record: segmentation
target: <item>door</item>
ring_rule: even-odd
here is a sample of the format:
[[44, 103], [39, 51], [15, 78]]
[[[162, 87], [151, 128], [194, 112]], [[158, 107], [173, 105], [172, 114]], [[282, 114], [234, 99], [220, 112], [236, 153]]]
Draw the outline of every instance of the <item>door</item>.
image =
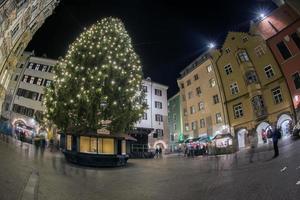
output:
[[245, 146], [245, 130], [242, 130], [238, 132], [238, 142], [239, 148], [244, 148]]

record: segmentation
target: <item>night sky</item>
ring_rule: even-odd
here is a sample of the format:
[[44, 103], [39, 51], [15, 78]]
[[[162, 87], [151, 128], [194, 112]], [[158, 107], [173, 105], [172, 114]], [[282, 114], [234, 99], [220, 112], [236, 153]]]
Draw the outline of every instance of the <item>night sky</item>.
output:
[[202, 0], [194, 1], [186, 0], [182, 1], [144, 0], [111, 0], [107, 1], [95, 0], [62, 0], [53, 15], [48, 18], [44, 24], [38, 31], [29, 45], [26, 50], [34, 50], [36, 56], [41, 56], [45, 54], [50, 58], [56, 59], [60, 56], [64, 56], [70, 43], [72, 43], [84, 29], [103, 17], [112, 16], [120, 18], [123, 22], [132, 39], [135, 49], [141, 58], [145, 78], [149, 76], [156, 82], [169, 86], [168, 95], [170, 97], [175, 94], [178, 90], [176, 79], [179, 77], [179, 72], [204, 51], [207, 50], [207, 44], [214, 41], [219, 47], [226, 36], [227, 31], [247, 31], [250, 20], [258, 16], [258, 13], [262, 11], [267, 12], [271, 11], [275, 7], [271, 0], [212, 0], [208, 1]]

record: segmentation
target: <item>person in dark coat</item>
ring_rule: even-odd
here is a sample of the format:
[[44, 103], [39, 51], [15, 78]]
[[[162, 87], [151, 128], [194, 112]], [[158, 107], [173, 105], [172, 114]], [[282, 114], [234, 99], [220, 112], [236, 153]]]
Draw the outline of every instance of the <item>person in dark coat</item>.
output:
[[163, 148], [159, 147], [159, 156], [162, 157], [162, 149]]
[[278, 142], [279, 136], [280, 132], [279, 134], [279, 129], [276, 127], [272, 134], [272, 138], [274, 151], [274, 155], [273, 158], [275, 158], [279, 156]]

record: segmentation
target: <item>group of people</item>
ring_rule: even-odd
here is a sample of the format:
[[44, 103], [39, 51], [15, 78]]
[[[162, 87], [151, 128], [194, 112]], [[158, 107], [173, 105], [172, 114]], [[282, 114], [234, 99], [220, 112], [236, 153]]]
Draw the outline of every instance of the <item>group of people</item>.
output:
[[184, 147], [184, 157], [192, 157], [200, 155], [207, 155], [208, 153], [208, 147], [206, 145], [202, 145], [201, 148], [199, 145], [187, 144]]
[[[281, 138], [282, 134], [280, 129], [276, 127], [273, 131], [270, 127], [266, 132], [263, 128], [262, 133], [262, 139], [265, 144], [267, 142], [267, 138], [272, 138], [274, 153], [273, 159], [279, 156], [278, 141]], [[255, 132], [251, 132], [248, 134], [250, 145], [250, 153], [249, 162], [251, 163], [253, 162], [253, 158], [258, 142], [257, 134]]]
[[162, 157], [162, 148], [160, 147], [156, 147], [155, 154], [155, 158], [159, 158]]

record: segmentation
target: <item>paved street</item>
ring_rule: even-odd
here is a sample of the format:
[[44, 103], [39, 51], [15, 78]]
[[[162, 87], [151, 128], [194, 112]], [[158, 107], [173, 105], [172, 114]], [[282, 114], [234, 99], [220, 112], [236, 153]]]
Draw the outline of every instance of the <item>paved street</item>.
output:
[[24, 143], [22, 147], [18, 141], [7, 143], [0, 140], [0, 199], [26, 199], [26, 192], [33, 173], [38, 175], [38, 180], [34, 181], [35, 195], [38, 199], [61, 199], [65, 200], [72, 199], [176, 199], [266, 199], [274, 200], [279, 199], [293, 200], [299, 199], [300, 193], [300, 185], [295, 184], [300, 180], [300, 141], [284, 146], [279, 150], [281, 154], [279, 158], [271, 160], [273, 152], [269, 151], [260, 153], [255, 155], [254, 163], [249, 164], [246, 152], [233, 155], [216, 157], [200, 157], [192, 159], [175, 155], [153, 160], [129, 160], [128, 166], [123, 168], [102, 168], [98, 169], [76, 166], [65, 162], [64, 158], [59, 152], [51, 153], [48, 149], [43, 152], [34, 150], [33, 146]]

